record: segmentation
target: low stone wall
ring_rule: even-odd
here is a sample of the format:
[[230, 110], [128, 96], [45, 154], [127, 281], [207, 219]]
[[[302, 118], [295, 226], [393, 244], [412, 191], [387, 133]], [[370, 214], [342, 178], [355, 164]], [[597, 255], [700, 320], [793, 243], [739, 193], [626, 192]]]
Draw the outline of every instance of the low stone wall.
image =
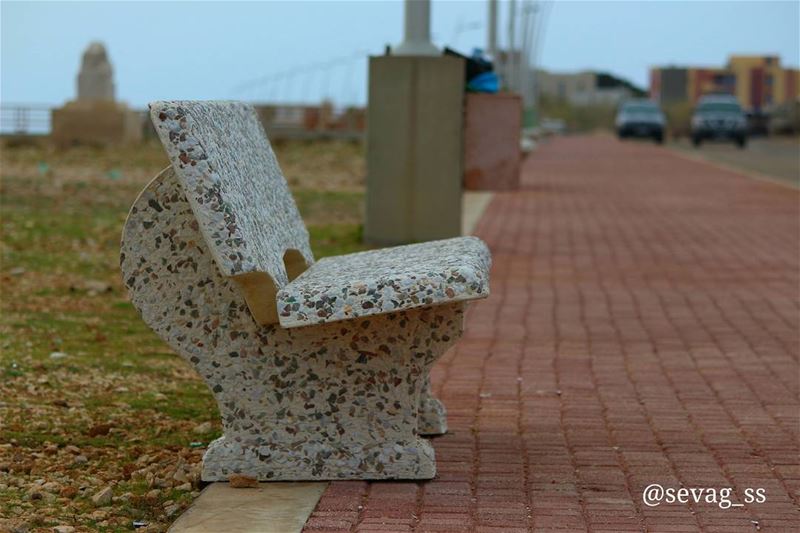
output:
[[143, 119], [142, 114], [120, 103], [107, 101], [74, 101], [66, 103], [63, 107], [52, 110], [52, 123], [51, 140], [57, 147], [65, 147], [79, 144], [105, 146], [110, 145], [129, 144], [141, 142], [143, 138]]

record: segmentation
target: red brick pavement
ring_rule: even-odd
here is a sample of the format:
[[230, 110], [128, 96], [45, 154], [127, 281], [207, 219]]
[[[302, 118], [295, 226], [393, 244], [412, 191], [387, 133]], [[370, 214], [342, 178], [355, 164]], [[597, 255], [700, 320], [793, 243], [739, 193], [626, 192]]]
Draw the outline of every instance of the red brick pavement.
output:
[[[800, 530], [798, 446], [798, 259], [800, 255], [797, 192], [682, 158], [662, 148], [640, 143], [619, 143], [609, 137], [561, 138], [541, 147], [524, 165], [524, 190], [496, 195], [477, 231], [493, 251], [492, 296], [470, 309], [463, 340], [435, 367], [434, 388], [448, 407], [451, 432], [434, 440], [440, 474], [432, 482], [332, 482], [306, 526], [306, 531], [464, 531], [508, 533], [545, 530], [594, 531], [735, 532]], [[710, 503], [643, 505], [642, 489], [653, 482], [668, 487], [735, 487], [734, 501], [743, 502], [744, 488], [766, 488], [767, 502], [724, 510]]]

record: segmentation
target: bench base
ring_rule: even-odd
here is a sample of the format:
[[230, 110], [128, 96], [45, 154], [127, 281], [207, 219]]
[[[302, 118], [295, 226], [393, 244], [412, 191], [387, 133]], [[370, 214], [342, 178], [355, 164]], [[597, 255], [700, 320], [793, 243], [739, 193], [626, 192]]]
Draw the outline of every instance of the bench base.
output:
[[434, 451], [430, 443], [419, 437], [406, 442], [395, 442], [360, 446], [356, 443], [348, 443], [345, 448], [333, 449], [310, 444], [301, 450], [294, 450], [272, 444], [248, 445], [227, 441], [224, 436], [211, 443], [203, 458], [202, 481], [226, 481], [233, 473], [241, 473], [259, 480], [284, 481], [366, 479], [374, 480], [385, 479], [432, 479], [436, 473]]

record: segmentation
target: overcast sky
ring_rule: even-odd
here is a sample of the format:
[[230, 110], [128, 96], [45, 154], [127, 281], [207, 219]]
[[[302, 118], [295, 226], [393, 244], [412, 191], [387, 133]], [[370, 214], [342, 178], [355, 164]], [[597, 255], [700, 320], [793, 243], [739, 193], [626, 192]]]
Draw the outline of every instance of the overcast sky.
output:
[[[118, 98], [140, 107], [155, 99], [183, 98], [188, 99], [237, 98], [254, 100], [317, 101], [325, 94], [340, 103], [364, 102], [366, 89], [366, 55], [381, 53], [385, 44], [398, 44], [402, 33], [402, 2], [380, 0], [356, 2], [330, 1], [234, 2], [19, 2], [1, 1], [0, 99], [6, 103], [36, 103], [59, 104], [74, 97], [81, 53], [92, 39], [106, 43], [113, 66]], [[547, 15], [540, 47], [540, 63], [547, 69], [562, 71], [588, 69], [608, 71], [646, 87], [651, 65], [723, 65], [729, 54], [778, 54], [784, 63], [797, 67], [800, 53], [800, 1], [769, 2], [756, 1], [690, 2], [642, 0], [626, 2], [554, 2], [543, 10]], [[432, 31], [435, 44], [470, 51], [472, 47], [485, 47], [487, 0], [462, 1], [432, 0]], [[506, 35], [507, 2], [501, 2], [500, 43]]]

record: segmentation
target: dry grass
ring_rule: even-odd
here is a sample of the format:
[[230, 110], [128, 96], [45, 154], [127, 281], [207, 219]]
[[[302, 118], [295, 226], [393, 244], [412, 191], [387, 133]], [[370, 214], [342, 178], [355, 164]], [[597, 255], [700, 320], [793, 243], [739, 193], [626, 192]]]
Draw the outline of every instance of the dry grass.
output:
[[[146, 328], [128, 301], [118, 275], [119, 236], [128, 209], [141, 187], [168, 162], [158, 146], [111, 151], [84, 148], [58, 152], [39, 147], [4, 148], [0, 162], [1, 254], [0, 339], [0, 530], [49, 531], [56, 525], [71, 525], [78, 531], [128, 531], [140, 522], [148, 525], [139, 530], [162, 531], [199, 492], [199, 464], [205, 444], [220, 434], [218, 415], [212, 396], [193, 371]], [[360, 238], [364, 163], [359, 146], [342, 143], [288, 143], [275, 147], [312, 235], [312, 246], [318, 256], [361, 249]], [[113, 495], [109, 505], [97, 504], [91, 498], [109, 486]]]

